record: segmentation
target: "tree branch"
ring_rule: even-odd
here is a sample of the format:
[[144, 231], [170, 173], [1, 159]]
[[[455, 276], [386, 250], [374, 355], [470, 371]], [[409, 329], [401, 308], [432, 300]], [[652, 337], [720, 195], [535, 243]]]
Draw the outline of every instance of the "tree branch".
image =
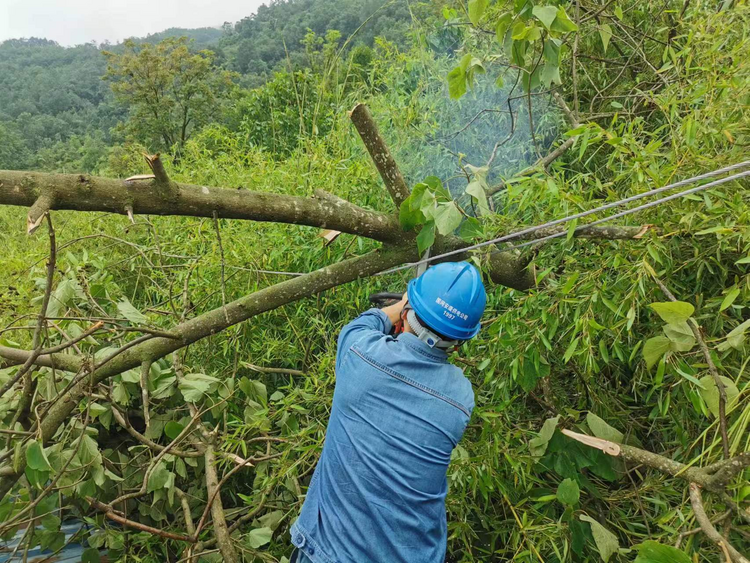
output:
[[104, 513], [105, 517], [118, 523], [124, 526], [165, 538], [185, 542], [194, 543], [193, 538], [185, 535], [177, 534], [149, 526], [128, 519], [117, 512], [110, 506], [99, 501], [91, 497], [86, 497], [87, 502], [94, 508]]
[[386, 242], [396, 242], [402, 238], [402, 232], [395, 219], [384, 214], [367, 210], [350, 203], [334, 207], [321, 199], [280, 194], [172, 183], [175, 188], [173, 195], [166, 195], [153, 183], [138, 183], [92, 176], [0, 170], [0, 205], [11, 205], [31, 207], [30, 213], [50, 209], [106, 212], [125, 214], [128, 209], [135, 214], [195, 216], [212, 218], [215, 210], [217, 217], [296, 224], [337, 230]]
[[351, 111], [349, 115], [379, 172], [390, 195], [397, 207], [410, 195], [410, 191], [399, 169], [378, 129], [377, 125], [365, 104], [359, 103]]
[[[45, 417], [40, 423], [40, 433], [43, 441], [49, 440], [67, 419], [87, 390], [113, 376], [138, 366], [147, 360], [154, 361], [190, 344], [262, 313], [343, 284], [418, 258], [415, 247], [374, 251], [362, 256], [340, 262], [263, 289], [227, 304], [225, 316], [223, 308], [216, 309], [177, 325], [170, 333], [177, 335], [181, 338], [153, 338], [135, 345], [81, 379], [67, 391], [49, 408]], [[25, 457], [21, 456], [21, 464], [12, 475], [3, 476], [0, 480], [0, 499], [4, 496], [24, 471]], [[53, 355], [36, 359], [52, 358], [59, 365], [64, 361], [68, 367], [76, 367], [71, 371], [77, 371], [85, 364], [82, 359], [66, 355]], [[12, 360], [21, 358], [25, 362], [32, 352], [0, 347], [0, 356]]]
[[[727, 396], [725, 386], [714, 363], [707, 345], [701, 333], [700, 328], [696, 321], [691, 317], [687, 321], [695, 338], [699, 345], [708, 366], [709, 371], [717, 387], [719, 398], [719, 422], [723, 451], [725, 459], [729, 458], [730, 454], [726, 415], [726, 408]], [[674, 302], [678, 300], [657, 276], [653, 268], [649, 265], [648, 270], [651, 275], [666, 297]]]
[[[205, 457], [205, 473], [206, 485], [210, 507], [215, 537], [219, 548], [223, 558], [226, 563], [238, 563], [239, 561], [230, 536], [227, 527], [215, 465], [216, 462], [214, 452], [213, 445], [209, 444], [206, 448]], [[195, 533], [199, 533], [201, 525], [199, 525]]]
[[697, 521], [703, 531], [709, 539], [728, 552], [734, 563], [750, 563], [750, 561], [740, 553], [729, 543], [727, 539], [718, 532], [706, 514], [703, 504], [699, 485], [695, 483], [690, 483], [689, 490], [691, 503]]

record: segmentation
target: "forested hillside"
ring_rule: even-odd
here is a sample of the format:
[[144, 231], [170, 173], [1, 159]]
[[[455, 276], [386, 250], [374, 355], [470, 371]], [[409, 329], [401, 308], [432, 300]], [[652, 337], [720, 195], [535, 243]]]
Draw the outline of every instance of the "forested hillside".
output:
[[48, 555], [80, 541], [86, 562], [289, 562], [291, 526], [300, 512], [324, 439], [334, 388], [337, 338], [344, 324], [371, 306], [367, 296], [377, 291], [403, 292], [421, 257], [470, 261], [480, 268], [489, 296], [480, 334], [449, 355], [472, 382], [476, 407], [448, 470], [446, 563], [747, 563], [750, 550], [750, 377], [747, 332], [750, 328], [750, 8], [746, 2], [469, 0], [434, 1], [302, 0], [274, 3], [235, 25], [225, 26], [218, 41], [199, 44], [175, 37], [66, 49], [39, 39], [0, 45], [0, 201], [0, 537], [20, 539], [11, 549], [18, 561], [41, 548]]

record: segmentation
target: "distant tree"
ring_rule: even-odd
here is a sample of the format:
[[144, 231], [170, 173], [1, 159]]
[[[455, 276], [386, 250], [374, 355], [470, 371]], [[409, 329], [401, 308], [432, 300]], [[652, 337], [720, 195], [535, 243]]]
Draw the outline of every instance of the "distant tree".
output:
[[110, 81], [112, 89], [118, 101], [129, 108], [129, 119], [124, 125], [129, 135], [151, 147], [178, 152], [192, 133], [215, 117], [233, 84], [234, 73], [218, 69], [214, 63], [215, 54], [207, 50], [192, 53], [189, 48], [187, 38], [166, 38], [158, 44], [138, 44], [129, 40], [124, 43], [124, 50], [120, 53], [104, 52], [108, 65], [104, 79]]

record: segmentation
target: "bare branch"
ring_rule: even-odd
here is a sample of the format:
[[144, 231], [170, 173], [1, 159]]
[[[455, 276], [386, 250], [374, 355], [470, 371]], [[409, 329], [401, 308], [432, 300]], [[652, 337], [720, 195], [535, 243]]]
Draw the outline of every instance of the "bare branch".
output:
[[152, 365], [152, 360], [146, 360], [141, 364], [140, 380], [142, 400], [142, 406], [145, 425], [147, 433], [150, 426], [150, 410], [149, 405], [148, 382], [150, 369]]
[[34, 210], [63, 209], [106, 212], [121, 214], [128, 208], [135, 214], [195, 216], [211, 218], [215, 209], [218, 217], [306, 225], [321, 228], [329, 228], [385, 242], [399, 242], [403, 234], [395, 219], [384, 214], [367, 210], [350, 203], [333, 208], [321, 199], [238, 189], [230, 189], [173, 183], [177, 192], [167, 195], [151, 184], [135, 184], [124, 181], [92, 176], [12, 171], [0, 171], [0, 205], [13, 205], [31, 207], [40, 202]]
[[[156, 443], [146, 437], [133, 428], [131, 424], [127, 421], [116, 407], [112, 404], [112, 411], [113, 417], [117, 423], [139, 442], [147, 446], [156, 452], [160, 452], [165, 451], [166, 447]], [[203, 456], [203, 451], [186, 451], [173, 448], [168, 452], [172, 455], [179, 457], [190, 457], [194, 458]]]
[[[233, 545], [228, 531], [222, 502], [220, 494], [220, 489], [215, 465], [216, 461], [214, 453], [213, 445], [209, 444], [206, 448], [205, 457], [205, 476], [208, 495], [210, 501], [210, 509], [212, 518], [215, 537], [223, 558], [226, 563], [238, 563], [239, 559]], [[196, 535], [200, 533], [201, 525], [200, 523], [196, 530]]]
[[[388, 191], [397, 207], [410, 195], [409, 189], [379, 130], [366, 105], [359, 102], [351, 111], [349, 115], [380, 174]], [[336, 230], [344, 230], [337, 227]]]
[[718, 532], [706, 514], [703, 504], [699, 485], [695, 483], [691, 483], [689, 488], [691, 503], [697, 521], [701, 528], [708, 538], [719, 546], [727, 551], [734, 563], [750, 563], [750, 561], [740, 553], [729, 543], [727, 539]]
[[91, 497], [86, 497], [87, 502], [94, 508], [104, 513], [105, 517], [127, 527], [135, 529], [168, 539], [187, 542], [194, 543], [193, 538], [182, 534], [177, 534], [149, 526], [130, 520], [126, 518], [116, 511], [109, 505], [103, 503]]

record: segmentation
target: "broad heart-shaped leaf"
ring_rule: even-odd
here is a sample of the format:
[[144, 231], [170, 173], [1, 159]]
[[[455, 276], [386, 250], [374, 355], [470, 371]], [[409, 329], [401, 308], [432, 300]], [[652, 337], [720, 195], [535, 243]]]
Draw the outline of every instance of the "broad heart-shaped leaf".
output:
[[174, 421], [170, 421], [166, 423], [164, 429], [164, 433], [169, 439], [173, 440], [183, 431], [185, 427], [181, 424]]
[[544, 423], [537, 437], [533, 438], [529, 443], [530, 453], [535, 457], [541, 457], [546, 452], [547, 446], [553, 435], [557, 427], [560, 416], [555, 416], [557, 417], [547, 419]]
[[689, 303], [680, 301], [674, 302], [658, 302], [650, 304], [650, 307], [661, 317], [663, 321], [669, 324], [678, 324], [687, 321], [693, 314], [695, 309], [693, 305]]
[[558, 487], [556, 495], [558, 500], [565, 505], [572, 506], [578, 503], [580, 499], [580, 490], [578, 484], [573, 480], [569, 478], [563, 480]]
[[466, 93], [467, 87], [466, 72], [472, 60], [472, 55], [467, 52], [462, 58], [458, 66], [451, 70], [447, 76], [450, 97], [454, 99], [459, 99]]
[[29, 468], [36, 471], [50, 471], [51, 467], [40, 443], [37, 440], [33, 439], [28, 442], [26, 453], [26, 460]]
[[401, 203], [399, 211], [399, 221], [403, 230], [410, 230], [425, 221], [425, 218], [421, 210], [417, 209], [415, 210], [411, 209], [411, 202], [408, 198]]
[[535, 6], [532, 11], [533, 16], [535, 17], [549, 30], [551, 26], [555, 20], [557, 16], [557, 6]]
[[[699, 391], [709, 410], [715, 417], [719, 417], [719, 391], [713, 376], [708, 375], [701, 378], [700, 382], [703, 387]], [[735, 404], [739, 394], [739, 390], [732, 380], [723, 376], [719, 376], [724, 385], [726, 394], [726, 412], [729, 412], [730, 408]]]
[[549, 63], [546, 63], [543, 67], [540, 76], [540, 81], [542, 85], [548, 88], [552, 83], [558, 84], [562, 83], [558, 65]]
[[750, 319], [735, 327], [731, 332], [727, 334], [726, 340], [717, 347], [719, 351], [727, 351], [730, 347], [738, 350], [741, 349], [745, 339], [745, 331], [750, 329]]
[[591, 526], [591, 530], [598, 550], [603, 561], [608, 562], [612, 555], [619, 550], [619, 542], [616, 536], [597, 521], [587, 515], [583, 514], [579, 517], [581, 521], [588, 522]]
[[203, 374], [197, 373], [193, 373], [185, 376], [179, 383], [179, 387], [185, 401], [190, 402], [196, 402], [202, 399], [205, 394], [210, 392], [215, 388], [219, 381], [217, 378]]
[[598, 438], [618, 443], [623, 443], [624, 439], [624, 434], [611, 426], [598, 416], [592, 412], [589, 412], [587, 416], [587, 423], [594, 435]]
[[599, 27], [599, 32], [603, 47], [604, 54], [606, 54], [610, 40], [613, 34], [611, 27], [607, 24], [601, 24]]
[[463, 217], [461, 213], [454, 202], [439, 204], [433, 215], [434, 220], [438, 233], [445, 235], [452, 234], [457, 229], [461, 222]]
[[88, 548], [81, 554], [81, 563], [100, 563], [100, 556], [98, 550], [94, 548]]
[[150, 493], [163, 488], [170, 482], [170, 476], [174, 474], [168, 471], [164, 462], [159, 462], [159, 464], [154, 468], [149, 476], [147, 486], [147, 492]]
[[459, 228], [458, 236], [467, 242], [473, 242], [473, 241], [484, 237], [484, 230], [482, 224], [475, 217], [467, 217], [461, 224]]
[[477, 26], [481, 17], [484, 13], [489, 4], [489, 0], [469, 0], [468, 5], [468, 12], [470, 21]]
[[118, 311], [129, 321], [135, 324], [146, 324], [148, 319], [139, 311], [134, 307], [126, 297], [123, 297], [122, 301], [118, 302], [117, 307]]
[[60, 282], [51, 295], [46, 314], [50, 317], [55, 317], [62, 316], [62, 314], [67, 308], [70, 302], [74, 296], [82, 291], [77, 281], [70, 279], [65, 279]]
[[550, 31], [564, 33], [578, 30], [578, 27], [568, 16], [563, 8], [559, 6], [557, 13], [556, 18], [550, 26]]
[[490, 213], [486, 193], [482, 181], [475, 179], [466, 186], [465, 192], [476, 199], [481, 215], [487, 215]]
[[693, 348], [696, 343], [693, 333], [688, 323], [683, 321], [684, 322], [673, 324], [668, 324], [663, 327], [663, 331], [672, 343], [671, 348], [676, 351], [684, 352], [689, 351]]
[[658, 362], [671, 347], [671, 342], [666, 336], [657, 336], [647, 340], [643, 348], [643, 356], [648, 368], [650, 368]]
[[512, 21], [513, 17], [511, 13], [507, 12], [500, 16], [496, 24], [496, 29], [495, 27], [497, 41], [501, 44], [503, 44], [505, 40], [505, 36], [508, 29]]
[[270, 542], [274, 531], [268, 527], [252, 529], [246, 536], [246, 541], [251, 548], [256, 549]]
[[691, 558], [685, 553], [671, 546], [665, 545], [655, 541], [648, 540], [633, 547], [639, 552], [634, 563], [692, 563]]
[[432, 221], [428, 221], [422, 228], [416, 238], [417, 242], [418, 250], [420, 256], [427, 248], [431, 247], [435, 239], [435, 223]]

